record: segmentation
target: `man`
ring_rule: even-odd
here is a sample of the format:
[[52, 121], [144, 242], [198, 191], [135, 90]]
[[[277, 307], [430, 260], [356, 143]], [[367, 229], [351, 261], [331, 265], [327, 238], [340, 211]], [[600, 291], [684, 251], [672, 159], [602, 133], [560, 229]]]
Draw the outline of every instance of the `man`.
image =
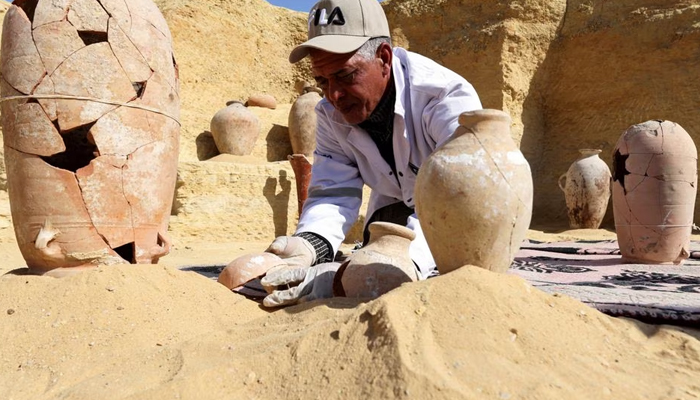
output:
[[265, 298], [264, 306], [273, 307], [332, 296], [332, 281], [339, 264], [332, 261], [346, 234], [358, 217], [364, 183], [372, 189], [365, 227], [365, 244], [368, 239], [367, 226], [373, 221], [386, 221], [405, 225], [417, 233], [409, 252], [422, 279], [435, 274], [436, 268], [414, 210], [414, 183], [422, 162], [456, 130], [460, 113], [483, 108], [474, 89], [465, 79], [425, 57], [391, 46], [388, 21], [378, 0], [320, 0], [309, 13], [308, 40], [294, 49], [289, 58], [293, 64], [309, 55], [314, 79], [324, 93], [324, 98], [317, 106], [317, 145], [308, 196], [295, 235], [276, 238], [267, 250], [286, 260], [287, 265], [270, 270], [261, 282], [272, 293]]

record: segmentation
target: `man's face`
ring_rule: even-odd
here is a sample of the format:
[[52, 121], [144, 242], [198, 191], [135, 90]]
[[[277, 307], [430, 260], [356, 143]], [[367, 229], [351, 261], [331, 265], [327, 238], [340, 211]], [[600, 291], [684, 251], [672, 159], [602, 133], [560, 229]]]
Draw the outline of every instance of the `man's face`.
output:
[[311, 50], [310, 55], [312, 71], [317, 84], [323, 91], [326, 98], [343, 116], [346, 121], [351, 124], [357, 124], [366, 120], [371, 114], [381, 99], [390, 76], [390, 65], [379, 56], [369, 60], [359, 56], [354, 56], [354, 53], [344, 54], [337, 54], [319, 50]]

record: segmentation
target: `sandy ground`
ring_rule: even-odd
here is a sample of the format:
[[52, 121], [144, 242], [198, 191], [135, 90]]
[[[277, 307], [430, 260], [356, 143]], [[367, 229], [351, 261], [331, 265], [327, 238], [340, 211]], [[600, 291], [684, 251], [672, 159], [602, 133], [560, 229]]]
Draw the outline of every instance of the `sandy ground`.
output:
[[[0, 399], [113, 399], [330, 398], [345, 399], [388, 398], [568, 399], [700, 399], [700, 332], [675, 327], [646, 325], [633, 320], [609, 317], [569, 297], [544, 294], [517, 277], [501, 275], [468, 266], [443, 277], [403, 286], [370, 303], [341, 298], [312, 302], [272, 312], [198, 274], [177, 269], [187, 265], [224, 264], [238, 255], [264, 249], [267, 243], [179, 243], [159, 265], [107, 267], [59, 279], [6, 273], [24, 265], [9, 227], [0, 230], [0, 337]], [[532, 230], [529, 237], [540, 240], [615, 238], [610, 230], [549, 232]]]

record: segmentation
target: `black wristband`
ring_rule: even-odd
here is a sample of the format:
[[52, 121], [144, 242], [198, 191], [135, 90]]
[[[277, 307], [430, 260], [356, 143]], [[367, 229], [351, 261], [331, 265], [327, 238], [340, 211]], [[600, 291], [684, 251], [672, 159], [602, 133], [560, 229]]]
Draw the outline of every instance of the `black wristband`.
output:
[[308, 241], [313, 247], [316, 253], [316, 261], [314, 265], [317, 264], [333, 261], [334, 257], [332, 257], [332, 248], [330, 244], [326, 239], [319, 235], [311, 232], [301, 232], [293, 235], [293, 236], [302, 238]]

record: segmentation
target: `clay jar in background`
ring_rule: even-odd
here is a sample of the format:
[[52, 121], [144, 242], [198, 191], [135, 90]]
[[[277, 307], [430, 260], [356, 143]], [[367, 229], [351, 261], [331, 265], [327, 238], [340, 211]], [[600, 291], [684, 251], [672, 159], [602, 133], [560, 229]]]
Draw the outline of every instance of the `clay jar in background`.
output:
[[570, 227], [576, 229], [599, 229], [606, 212], [610, 197], [611, 172], [606, 163], [599, 156], [601, 149], [580, 149], [580, 156], [559, 179], [559, 186], [565, 195]]
[[216, 145], [220, 153], [224, 154], [241, 155], [250, 155], [254, 148], [256, 142], [260, 133], [260, 122], [256, 115], [251, 111], [242, 103], [238, 101], [232, 101], [224, 108], [218, 111], [213, 117], [210, 124], [210, 129]]
[[367, 245], [352, 253], [348, 261], [341, 268], [336, 276], [336, 287], [339, 280], [343, 293], [336, 294], [353, 298], [374, 299], [404, 283], [415, 281], [418, 279], [416, 268], [409, 255], [409, 245], [416, 235], [413, 231], [403, 226], [386, 222], [374, 222], [369, 225], [370, 239]]
[[287, 157], [294, 172], [297, 191], [298, 207], [298, 215], [300, 216], [302, 212], [304, 204], [308, 196], [308, 191], [312, 175], [312, 165], [305, 155], [301, 154], [294, 154]]
[[498, 110], [487, 109], [465, 112], [459, 116], [459, 126], [451, 137], [431, 154], [420, 167], [415, 186], [415, 198], [416, 210], [424, 234], [440, 273], [444, 274], [465, 265], [473, 265], [497, 272], [505, 272], [510, 266], [527, 232], [531, 219], [533, 195], [532, 177], [528, 163], [510, 136], [511, 119], [508, 114]]
[[13, 222], [18, 245], [31, 273], [59, 272], [64, 267], [78, 268], [123, 263], [154, 264], [169, 251], [168, 224], [176, 181], [179, 135], [179, 82], [171, 35], [165, 19], [151, 0], [127, 0], [120, 2], [89, 0], [62, 2], [39, 0], [11, 4], [4, 19], [1, 53], [3, 134], [7, 180]]
[[250, 96], [248, 100], [245, 104], [246, 107], [261, 107], [275, 110], [277, 106], [277, 102], [274, 96], [267, 94], [263, 94], [257, 93], [259, 94], [254, 94]]
[[680, 125], [670, 121], [651, 120], [630, 127], [619, 138], [613, 153], [613, 205], [615, 225], [619, 245], [623, 260], [627, 262], [654, 263], [672, 263], [679, 264], [689, 257], [689, 249], [697, 187], [697, 150], [692, 138]]
[[312, 156], [316, 146], [316, 118], [315, 107], [322, 98], [320, 89], [312, 86], [307, 86], [302, 89], [302, 93], [295, 101], [290, 110], [288, 121], [290, 140], [294, 154], [302, 154], [307, 156]]

